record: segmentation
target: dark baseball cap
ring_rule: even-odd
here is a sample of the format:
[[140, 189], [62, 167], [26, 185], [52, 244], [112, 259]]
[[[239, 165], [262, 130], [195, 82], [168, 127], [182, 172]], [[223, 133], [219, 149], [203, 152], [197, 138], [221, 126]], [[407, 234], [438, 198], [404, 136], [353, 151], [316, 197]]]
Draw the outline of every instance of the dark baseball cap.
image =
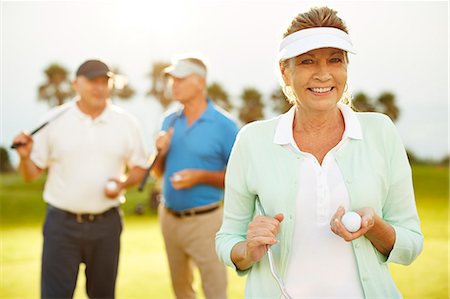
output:
[[114, 75], [113, 74], [105, 63], [99, 60], [88, 60], [81, 64], [76, 72], [76, 76], [83, 76], [89, 78], [87, 79], [91, 79], [99, 77], [106, 76], [110, 78]]

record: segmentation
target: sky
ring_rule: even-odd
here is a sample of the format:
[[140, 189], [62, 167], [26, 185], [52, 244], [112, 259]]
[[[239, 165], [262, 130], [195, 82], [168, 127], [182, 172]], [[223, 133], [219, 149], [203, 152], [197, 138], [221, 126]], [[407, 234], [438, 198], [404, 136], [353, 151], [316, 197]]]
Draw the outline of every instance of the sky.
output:
[[[338, 15], [345, 21], [357, 53], [350, 56], [348, 76], [349, 91], [353, 93], [362, 91], [374, 99], [386, 90], [394, 93], [401, 113], [397, 126], [406, 147], [422, 158], [439, 159], [448, 154], [449, 103], [448, 74], [449, 65], [448, 16], [448, 2], [332, 1], [160, 1], [128, 1], [96, 1], [1, 1], [0, 106], [1, 110], [0, 145], [7, 147], [18, 132], [35, 128], [48, 109], [48, 105], [37, 100], [37, 87], [45, 81], [44, 69], [52, 63], [59, 63], [70, 71], [72, 80], [78, 66], [87, 59], [98, 58], [121, 70], [137, 93], [129, 102], [113, 101], [138, 117], [143, 129], [147, 145], [150, 151], [164, 111], [154, 100], [146, 95], [151, 85], [149, 76], [152, 64], [157, 61], [170, 61], [174, 56], [186, 53], [196, 53], [206, 58], [209, 65], [208, 82], [217, 81], [224, 86], [235, 103], [239, 103], [239, 96], [245, 87], [255, 87], [265, 95], [264, 100], [269, 103], [269, 95], [278, 85], [277, 69], [277, 49], [283, 33], [296, 15], [314, 6], [328, 6], [338, 11]], [[17, 163], [17, 155], [11, 152], [11, 158]], [[267, 113], [266, 117], [273, 117], [274, 113]]]

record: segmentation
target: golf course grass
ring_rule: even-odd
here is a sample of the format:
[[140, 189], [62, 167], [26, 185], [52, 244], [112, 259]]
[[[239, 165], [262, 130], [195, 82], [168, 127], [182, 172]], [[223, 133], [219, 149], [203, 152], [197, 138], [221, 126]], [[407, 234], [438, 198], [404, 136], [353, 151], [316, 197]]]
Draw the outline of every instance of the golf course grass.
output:
[[[0, 190], [1, 201], [0, 210], [0, 267], [0, 298], [39, 298], [40, 260], [42, 241], [41, 227], [45, 211], [45, 205], [41, 198], [44, 179], [25, 185], [17, 173], [1, 175]], [[410, 266], [390, 265], [391, 271], [397, 284], [405, 298], [448, 298], [448, 215], [449, 176], [447, 167], [425, 166], [414, 166], [413, 171], [417, 205], [425, 238], [424, 250], [417, 260]], [[155, 213], [147, 210], [143, 215], [134, 215], [133, 211], [136, 204], [147, 202], [146, 195], [133, 190], [127, 193], [128, 201], [124, 206], [125, 216], [125, 226], [122, 237], [122, 248], [117, 285], [117, 298], [173, 298], [162, 238]], [[230, 269], [228, 273], [229, 283], [228, 298], [243, 298], [245, 279], [238, 276]], [[83, 265], [81, 268], [75, 298], [85, 298]], [[195, 274], [196, 285], [202, 298], [201, 287], [198, 273]]]

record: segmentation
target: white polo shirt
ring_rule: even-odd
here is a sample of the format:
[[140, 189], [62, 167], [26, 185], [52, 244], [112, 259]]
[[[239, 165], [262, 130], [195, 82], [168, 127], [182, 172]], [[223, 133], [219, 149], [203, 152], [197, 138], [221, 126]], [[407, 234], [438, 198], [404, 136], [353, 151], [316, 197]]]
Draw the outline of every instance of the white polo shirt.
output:
[[341, 142], [327, 153], [321, 166], [312, 154], [300, 151], [293, 137], [292, 127], [294, 119], [295, 107], [281, 117], [274, 138], [274, 142], [298, 152], [302, 155], [299, 180], [299, 188], [297, 193], [293, 247], [286, 275], [286, 286], [289, 293], [293, 298], [365, 298], [358, 273], [356, 261], [351, 244], [333, 233], [330, 228], [330, 221], [332, 216], [337, 210], [339, 206], [343, 206], [347, 212], [349, 205], [349, 197], [342, 174], [335, 160], [335, 153], [346, 144], [349, 138], [362, 139], [361, 127], [355, 114], [347, 105], [337, 103], [344, 119], [345, 129]]
[[48, 175], [43, 195], [46, 202], [58, 208], [75, 213], [100, 213], [118, 205], [125, 200], [123, 195], [111, 200], [104, 195], [104, 187], [109, 178], [119, 178], [125, 173], [126, 165], [130, 169], [135, 166], [145, 168], [147, 154], [144, 144], [142, 132], [135, 118], [120, 108], [109, 103], [101, 115], [94, 119], [83, 113], [74, 101], [49, 111], [47, 119], [66, 109], [61, 116], [52, 121], [43, 129], [34, 136], [34, 142], [31, 159], [37, 166], [43, 169], [48, 169]]

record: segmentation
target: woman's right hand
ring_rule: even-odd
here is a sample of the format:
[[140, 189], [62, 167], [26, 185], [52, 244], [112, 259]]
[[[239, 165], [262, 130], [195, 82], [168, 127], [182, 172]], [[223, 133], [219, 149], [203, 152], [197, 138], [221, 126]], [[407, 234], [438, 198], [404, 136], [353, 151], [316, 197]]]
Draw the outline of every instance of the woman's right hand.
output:
[[250, 222], [248, 227], [246, 239], [246, 254], [248, 260], [254, 263], [262, 259], [268, 250], [268, 246], [278, 243], [276, 237], [280, 230], [280, 224], [284, 218], [283, 214], [279, 213], [273, 217], [263, 216], [258, 216], [254, 218], [252, 222]]
[[19, 145], [16, 149], [21, 159], [25, 160], [29, 158], [30, 157], [33, 145], [33, 140], [30, 134], [26, 133], [27, 132], [22, 132], [14, 138], [13, 143], [14, 144], [19, 144]]
[[247, 231], [246, 240], [238, 243], [231, 249], [231, 259], [237, 268], [241, 270], [245, 270], [251, 267], [255, 263], [262, 259], [267, 252], [269, 246], [277, 243], [276, 235], [280, 232], [280, 224], [284, 218], [283, 214], [279, 213], [273, 217], [263, 216], [257, 216], [249, 223]]

